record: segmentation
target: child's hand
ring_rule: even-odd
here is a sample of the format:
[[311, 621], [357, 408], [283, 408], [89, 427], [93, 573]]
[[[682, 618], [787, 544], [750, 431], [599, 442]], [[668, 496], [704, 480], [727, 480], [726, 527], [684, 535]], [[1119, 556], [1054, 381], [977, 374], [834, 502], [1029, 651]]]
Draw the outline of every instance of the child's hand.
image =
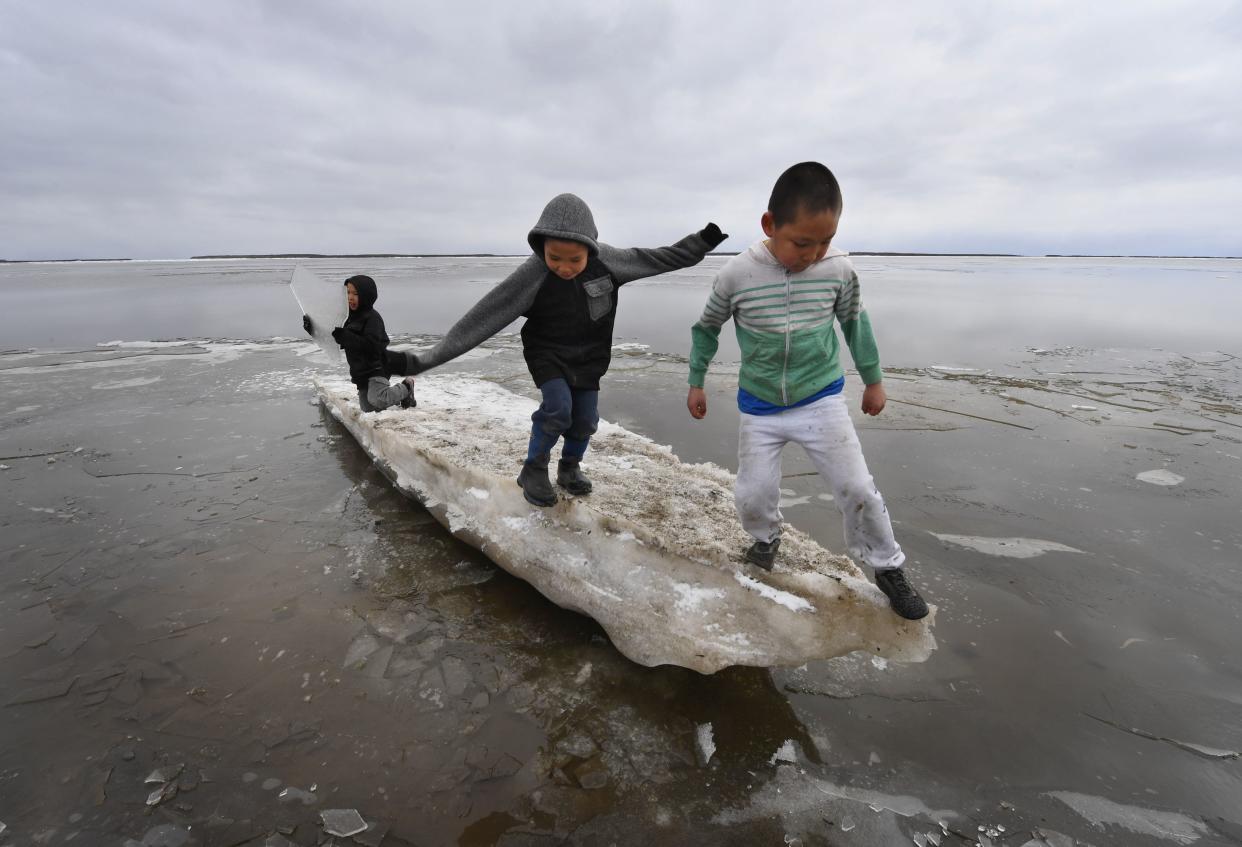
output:
[[862, 410], [865, 414], [873, 416], [879, 415], [883, 410], [886, 404], [886, 393], [881, 383], [876, 383], [871, 385], [866, 385], [862, 399]]
[[309, 334], [313, 334], [314, 331], [312, 319], [307, 315], [303, 315], [302, 323], [304, 330]]
[[707, 413], [707, 398], [704, 389], [700, 387], [690, 387], [687, 399], [687, 407], [692, 417], [696, 419], [703, 419]]
[[698, 233], [708, 244], [710, 248], [714, 250], [721, 243], [728, 238], [728, 235], [722, 232], [717, 224], [710, 222]]

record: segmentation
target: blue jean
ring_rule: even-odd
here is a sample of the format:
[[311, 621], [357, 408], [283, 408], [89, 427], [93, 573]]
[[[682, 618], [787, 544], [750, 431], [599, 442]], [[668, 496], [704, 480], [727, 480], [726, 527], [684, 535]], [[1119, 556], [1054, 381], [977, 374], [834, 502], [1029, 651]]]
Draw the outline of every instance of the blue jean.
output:
[[598, 423], [598, 390], [572, 389], [564, 379], [556, 378], [541, 385], [542, 403], [532, 415], [532, 428], [527, 457], [528, 462], [547, 462], [558, 439], [563, 436], [562, 460], [579, 461], [586, 452], [590, 437], [595, 433]]

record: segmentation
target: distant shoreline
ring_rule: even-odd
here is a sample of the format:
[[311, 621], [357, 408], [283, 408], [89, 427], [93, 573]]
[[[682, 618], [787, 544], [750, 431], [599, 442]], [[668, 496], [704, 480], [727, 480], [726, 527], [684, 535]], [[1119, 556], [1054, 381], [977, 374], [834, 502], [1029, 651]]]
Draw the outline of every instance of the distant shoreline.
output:
[[[521, 258], [529, 254], [465, 253], [379, 253], [345, 254], [283, 253], [279, 254], [214, 254], [192, 256], [186, 259], [84, 258], [58, 259], [24, 259], [20, 260], [0, 259], [0, 264], [32, 264], [110, 262], [272, 259], [365, 259], [388, 258]], [[850, 256], [887, 257], [927, 257], [950, 258], [958, 257], [1001, 258], [1074, 258], [1177, 259], [1210, 259], [1239, 260], [1241, 256], [1154, 254], [1029, 254], [982, 252], [912, 252], [890, 251], [850, 251]], [[735, 256], [738, 252], [715, 252], [707, 254], [714, 256]]]

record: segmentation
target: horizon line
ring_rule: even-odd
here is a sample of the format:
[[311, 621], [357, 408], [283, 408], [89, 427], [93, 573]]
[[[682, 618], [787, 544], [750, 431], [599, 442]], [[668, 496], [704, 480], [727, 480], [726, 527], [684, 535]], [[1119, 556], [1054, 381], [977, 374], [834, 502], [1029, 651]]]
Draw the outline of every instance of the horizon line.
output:
[[[299, 253], [248, 254], [206, 254], [187, 257], [142, 258], [124, 257], [105, 257], [22, 259], [0, 259], [0, 264], [29, 264], [117, 262], [270, 259], [357, 259], [380, 258], [521, 258], [531, 254], [523, 253], [461, 252], [447, 253], [412, 252], [390, 253]], [[1000, 252], [954, 251], [943, 252], [903, 251], [879, 251], [860, 250], [846, 252], [852, 256], [1023, 258], [1119, 258], [1142, 259], [1212, 259], [1239, 260], [1242, 256], [1197, 254], [1132, 254], [1110, 253], [1055, 253], [1035, 254]], [[708, 256], [736, 256], [742, 251], [712, 251]]]

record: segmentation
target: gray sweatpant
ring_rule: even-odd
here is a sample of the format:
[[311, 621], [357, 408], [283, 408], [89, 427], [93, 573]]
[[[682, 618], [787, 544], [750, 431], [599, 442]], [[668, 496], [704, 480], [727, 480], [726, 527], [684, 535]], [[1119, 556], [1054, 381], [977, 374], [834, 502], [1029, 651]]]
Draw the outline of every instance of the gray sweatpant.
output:
[[360, 390], [358, 396], [361, 409], [365, 412], [374, 412], [400, 405], [403, 401], [413, 398], [413, 392], [409, 385], [402, 381], [395, 384], [390, 384], [389, 379], [381, 377], [373, 377], [368, 380], [367, 389], [365, 393]]
[[844, 539], [849, 556], [877, 570], [899, 568], [906, 557], [895, 539], [888, 512], [869, 472], [843, 395], [829, 396], [808, 405], [765, 416], [740, 414], [738, 473], [734, 499], [743, 528], [757, 540], [768, 542], [780, 536], [782, 516], [780, 511], [781, 451], [790, 442], [802, 446], [831, 491], [844, 520]]

